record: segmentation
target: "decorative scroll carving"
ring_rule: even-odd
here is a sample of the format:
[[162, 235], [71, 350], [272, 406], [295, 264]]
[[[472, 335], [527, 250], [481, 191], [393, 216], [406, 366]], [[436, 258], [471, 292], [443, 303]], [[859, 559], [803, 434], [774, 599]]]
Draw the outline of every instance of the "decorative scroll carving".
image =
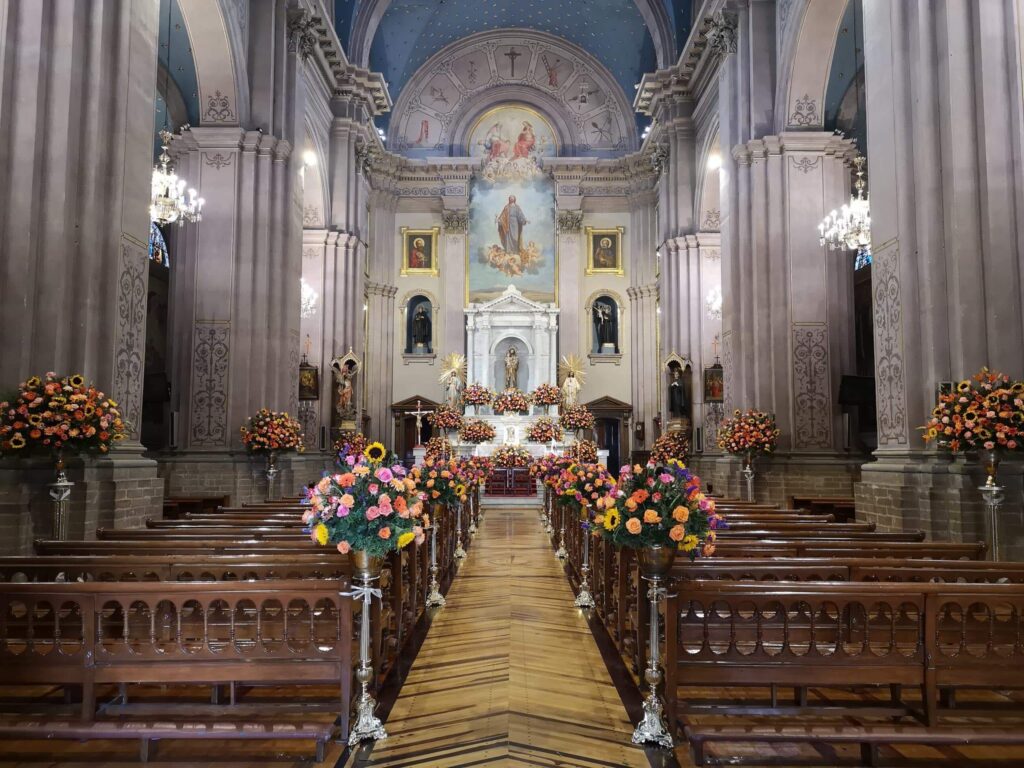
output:
[[793, 168], [799, 172], [806, 175], [819, 167], [821, 160], [821, 156], [815, 157], [804, 156], [799, 158], [790, 157], [790, 163]]
[[303, 225], [314, 227], [323, 225], [323, 218], [319, 207], [312, 205], [305, 205], [303, 212]]
[[203, 152], [202, 157], [204, 165], [220, 170], [224, 168], [232, 165], [234, 158], [234, 154], [230, 153], [226, 154], [220, 153], [211, 153]]
[[666, 169], [670, 153], [668, 146], [664, 144], [656, 144], [649, 155], [651, 168], [658, 176]]
[[789, 126], [803, 127], [818, 126], [823, 124], [818, 112], [816, 100], [807, 94], [801, 98], [797, 98], [794, 111], [789, 118]]
[[735, 385], [733, 359], [732, 358], [732, 331], [725, 331], [722, 336], [722, 364], [724, 371], [724, 409], [725, 413], [730, 413], [735, 409], [734, 401]]
[[736, 14], [728, 11], [718, 11], [709, 21], [704, 35], [710, 50], [713, 54], [721, 56], [736, 53], [737, 49], [737, 36], [738, 18]]
[[226, 323], [196, 323], [192, 361], [191, 432], [191, 445], [196, 446], [228, 446], [227, 416], [230, 326]]
[[443, 222], [443, 227], [447, 234], [465, 234], [468, 230], [468, 211], [460, 210], [453, 211], [447, 210], [442, 214]]
[[301, 360], [300, 347], [300, 334], [299, 329], [289, 329], [288, 367], [289, 375], [295, 377], [293, 383], [289, 388], [288, 405], [288, 412], [291, 414], [297, 414], [299, 405], [298, 396], [298, 383], [299, 369]]
[[907, 444], [906, 390], [902, 330], [902, 304], [899, 274], [899, 249], [895, 244], [892, 248], [874, 253], [874, 324], [878, 438], [880, 446]]
[[573, 234], [577, 234], [581, 231], [583, 222], [583, 214], [582, 210], [570, 210], [559, 210], [557, 214], [557, 230], [562, 233]]
[[828, 342], [828, 330], [826, 325], [803, 326], [799, 325], [792, 328], [793, 345], [794, 417], [794, 446], [798, 448], [827, 448], [831, 446], [832, 434], [831, 425]]
[[720, 227], [720, 209], [709, 209], [705, 211], [705, 215], [700, 228], [705, 231], [718, 231]]
[[203, 116], [204, 122], [225, 123], [235, 122], [236, 118], [230, 104], [230, 98], [217, 89], [214, 94], [208, 97], [207, 108]]
[[115, 330], [114, 393], [121, 406], [122, 413], [129, 426], [130, 435], [134, 439], [138, 439], [141, 422], [141, 408], [145, 343], [147, 272], [148, 261], [142, 249], [122, 241], [118, 279], [117, 302], [117, 325]]

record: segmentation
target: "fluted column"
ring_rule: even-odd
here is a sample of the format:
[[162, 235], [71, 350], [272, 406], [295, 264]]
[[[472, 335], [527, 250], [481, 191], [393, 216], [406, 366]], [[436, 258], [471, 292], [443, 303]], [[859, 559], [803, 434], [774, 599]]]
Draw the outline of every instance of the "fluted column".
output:
[[434, 351], [442, 355], [454, 352], [468, 355], [465, 337], [466, 322], [464, 310], [464, 287], [466, 283], [466, 276], [468, 240], [468, 211], [461, 210], [445, 210], [442, 217], [443, 227], [443, 271], [441, 277], [446, 287], [445, 298], [441, 311], [443, 318], [443, 332], [441, 348]]
[[[1019, 184], [1024, 173], [1020, 9], [1012, 0], [894, 3], [866, 0], [864, 7], [868, 135], [868, 185], [871, 193], [876, 386], [878, 423], [877, 461], [864, 467], [863, 482], [857, 489], [858, 511], [864, 509], [884, 526], [925, 528], [942, 537], [978, 538], [985, 534], [976, 489], [980, 477], [959, 461], [953, 464], [924, 450], [918, 427], [929, 416], [938, 383], [964, 378], [986, 365], [1020, 378], [1024, 371], [1024, 203]], [[1011, 503], [1020, 505], [1020, 476], [1011, 469], [1006, 473]], [[1019, 531], [1003, 530], [1002, 538], [1010, 552], [1019, 552]]]
[[[0, 330], [6, 345], [0, 360], [0, 386], [6, 393], [31, 374], [79, 372], [117, 400], [129, 426], [129, 440], [107, 456], [71, 463], [72, 494], [69, 533], [73, 538], [93, 538], [96, 526], [126, 527], [160, 511], [163, 490], [153, 461], [142, 458], [138, 439], [142, 416], [148, 262], [149, 201], [153, 156], [153, 95], [156, 90], [157, 5], [120, 0], [89, 2], [7, 1], [0, 4]], [[0, 553], [30, 553], [32, 538], [50, 536], [49, 504], [44, 483], [53, 481], [52, 466], [45, 461], [38, 471], [27, 464], [0, 464]]]
[[[660, 414], [660, 363], [661, 357], [658, 309], [659, 304], [658, 265], [655, 250], [658, 224], [657, 217], [657, 190], [638, 191], [631, 195], [631, 211], [629, 232], [631, 261], [630, 286], [627, 291], [630, 302], [630, 320], [633, 423], [633, 451], [648, 452], [654, 440], [655, 428], [654, 419]], [[640, 440], [634, 426], [644, 424], [644, 441]]]
[[397, 293], [397, 261], [386, 256], [397, 251], [395, 216], [398, 203], [397, 197], [385, 191], [375, 190], [370, 194], [371, 210], [370, 215], [371, 249], [380, 257], [369, 260], [369, 277], [365, 286], [366, 320], [368, 330], [365, 349], [364, 384], [366, 413], [369, 419], [368, 436], [386, 442], [390, 437], [391, 426], [390, 409], [393, 387], [396, 322], [395, 298]]
[[573, 198], [569, 203], [578, 207], [566, 209], [560, 208], [557, 213], [558, 283], [559, 314], [557, 346], [552, 346], [553, 351], [558, 350], [558, 361], [563, 356], [575, 354], [585, 358], [590, 349], [588, 337], [580, 338], [579, 322], [574, 321], [582, 310], [579, 286], [579, 275], [583, 274], [585, 266], [584, 241], [582, 234], [583, 211], [578, 208], [580, 200]]

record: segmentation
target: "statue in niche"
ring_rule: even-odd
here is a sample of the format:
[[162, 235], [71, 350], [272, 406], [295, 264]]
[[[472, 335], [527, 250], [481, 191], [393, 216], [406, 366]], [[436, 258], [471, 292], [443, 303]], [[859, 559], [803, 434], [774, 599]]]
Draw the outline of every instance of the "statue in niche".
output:
[[676, 418], [689, 418], [689, 404], [687, 400], [682, 374], [682, 368], [677, 364], [670, 366], [669, 399], [669, 409], [670, 415]]
[[446, 379], [444, 383], [445, 399], [446, 404], [453, 408], [458, 409], [460, 408], [462, 385], [461, 379], [457, 371], [449, 371], [446, 375]]
[[335, 396], [335, 414], [339, 422], [350, 422], [356, 417], [355, 398], [355, 381], [360, 369], [359, 361], [354, 357], [350, 351], [348, 355], [332, 360], [331, 367], [334, 372], [336, 385]]
[[426, 306], [422, 302], [416, 309], [412, 322], [413, 351], [431, 353], [432, 329], [432, 322]]
[[563, 382], [561, 389], [562, 391], [562, 404], [564, 408], [569, 408], [577, 405], [580, 390], [582, 385], [574, 373], [570, 371]]
[[519, 363], [518, 355], [515, 346], [510, 346], [506, 354], [504, 362], [505, 370], [505, 390], [510, 389], [517, 388]]
[[595, 301], [592, 311], [598, 345], [598, 352], [616, 352], [618, 348], [612, 309], [607, 303]]

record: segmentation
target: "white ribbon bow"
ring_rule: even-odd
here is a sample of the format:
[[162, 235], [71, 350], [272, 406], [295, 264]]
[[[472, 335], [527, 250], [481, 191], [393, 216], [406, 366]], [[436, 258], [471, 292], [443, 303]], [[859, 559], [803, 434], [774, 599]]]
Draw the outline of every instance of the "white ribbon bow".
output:
[[352, 591], [339, 593], [344, 597], [351, 597], [357, 600], [362, 600], [367, 605], [371, 602], [373, 597], [377, 597], [378, 599], [382, 599], [382, 593], [380, 589], [359, 585], [352, 585]]

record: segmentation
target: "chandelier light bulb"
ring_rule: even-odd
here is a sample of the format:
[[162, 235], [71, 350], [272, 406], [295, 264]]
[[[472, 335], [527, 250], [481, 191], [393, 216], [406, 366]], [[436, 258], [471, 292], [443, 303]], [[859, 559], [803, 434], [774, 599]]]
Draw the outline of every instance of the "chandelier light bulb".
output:
[[720, 319], [722, 315], [723, 297], [721, 287], [717, 286], [709, 290], [705, 300], [706, 309], [709, 317], [713, 319]]
[[317, 165], [317, 156], [315, 152], [310, 149], [306, 149], [302, 155], [302, 159], [305, 166], [309, 167], [313, 167]]
[[843, 205], [838, 212], [833, 209], [818, 226], [819, 244], [831, 250], [856, 250], [858, 254], [855, 264], [859, 267], [870, 263], [871, 224], [869, 199], [864, 178], [864, 159], [861, 155], [854, 160], [857, 178], [854, 185], [855, 191], [848, 204]]
[[304, 319], [312, 317], [316, 314], [319, 295], [316, 290], [302, 277], [300, 277], [300, 316]]
[[713, 152], [709, 154], [707, 162], [707, 168], [710, 170], [717, 170], [721, 168], [722, 164], [722, 155], [718, 152]]
[[185, 221], [196, 222], [201, 221], [201, 210], [205, 202], [194, 188], [189, 188], [186, 196], [187, 181], [178, 177], [173, 170], [168, 150], [172, 134], [164, 129], [160, 134], [162, 150], [154, 167], [151, 182], [151, 197], [150, 214], [151, 220], [159, 226], [177, 222], [182, 225]]

